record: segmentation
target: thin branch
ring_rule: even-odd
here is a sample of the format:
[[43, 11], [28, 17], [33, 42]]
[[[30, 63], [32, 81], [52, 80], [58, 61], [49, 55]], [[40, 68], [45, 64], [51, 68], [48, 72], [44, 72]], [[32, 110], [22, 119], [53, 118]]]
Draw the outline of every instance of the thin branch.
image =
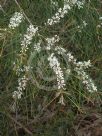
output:
[[25, 132], [26, 132], [32, 136], [34, 134], [32, 132], [28, 130], [25, 126], [12, 117], [11, 115], [7, 114], [8, 117], [19, 126], [25, 130]]
[[14, 0], [17, 5], [22, 12], [25, 17], [30, 24], [32, 25], [31, 21], [29, 19], [24, 12], [20, 5], [17, 1], [18, 0]]

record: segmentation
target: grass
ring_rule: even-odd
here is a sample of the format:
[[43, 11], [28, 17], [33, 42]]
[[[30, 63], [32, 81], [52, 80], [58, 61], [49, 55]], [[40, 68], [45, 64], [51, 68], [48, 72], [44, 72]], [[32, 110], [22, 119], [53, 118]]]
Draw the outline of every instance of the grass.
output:
[[[79, 81], [76, 75], [72, 74], [67, 81], [67, 92], [64, 96], [65, 101], [66, 105], [64, 107], [58, 103], [59, 99], [55, 97], [56, 91], [50, 91], [40, 90], [36, 85], [31, 82], [28, 84], [23, 96], [20, 100], [16, 102], [16, 110], [14, 113], [11, 109], [12, 105], [14, 101], [12, 97], [12, 92], [16, 90], [17, 82], [18, 78], [14, 69], [13, 63], [17, 60], [20, 49], [20, 42], [25, 32], [28, 25], [29, 24], [27, 20], [23, 21], [19, 27], [13, 31], [9, 29], [5, 30], [8, 27], [9, 21], [15, 11], [20, 11], [20, 10], [17, 4], [14, 0], [8, 0], [4, 5], [2, 0], [0, 5], [3, 5], [4, 14], [0, 9], [0, 136], [27, 136], [31, 135], [38, 136], [82, 136], [91, 134], [92, 135], [97, 136], [102, 134], [102, 129], [101, 125], [102, 121], [102, 66], [102, 25], [101, 28], [96, 27], [102, 22], [98, 20], [101, 15], [101, 1], [93, 0], [90, 2], [87, 1], [83, 8], [79, 9], [75, 6], [71, 9], [65, 17], [60, 22], [50, 27], [44, 25], [48, 18], [51, 18], [57, 10], [58, 8], [63, 6], [63, 0], [58, 0], [58, 7], [52, 6], [49, 0], [23, 0], [18, 2], [23, 11], [33, 24], [40, 27], [40, 33], [43, 39], [55, 35], [59, 35], [61, 40], [57, 45], [63, 47], [67, 50], [72, 52], [73, 54], [79, 61], [90, 60], [93, 66], [86, 71], [91, 76], [98, 88], [98, 93], [91, 93], [87, 92], [83, 86]], [[51, 76], [52, 72], [48, 70], [48, 65], [46, 61], [47, 56], [44, 52], [39, 55], [33, 60], [34, 73], [37, 77], [36, 69], [38, 60], [41, 60], [42, 57], [46, 59], [42, 61], [40, 70], [42, 70], [43, 74]], [[28, 63], [29, 56], [33, 49], [33, 43], [32, 43], [28, 52], [28, 56], [23, 63]], [[88, 25], [79, 32], [78, 25], [82, 26], [83, 19]], [[50, 83], [42, 80], [38, 80], [40, 84], [47, 85], [52, 87], [53, 82]], [[59, 56], [63, 68], [65, 64], [60, 56]], [[32, 40], [35, 42], [39, 39], [36, 37]]]

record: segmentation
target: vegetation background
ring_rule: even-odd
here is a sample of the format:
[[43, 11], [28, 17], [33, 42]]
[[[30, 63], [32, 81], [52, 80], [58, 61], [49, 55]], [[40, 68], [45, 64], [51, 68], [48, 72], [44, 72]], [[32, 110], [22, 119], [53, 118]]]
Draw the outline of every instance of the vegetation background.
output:
[[[38, 136], [102, 136], [102, 20], [99, 20], [99, 17], [102, 17], [102, 4], [101, 0], [86, 0], [85, 5], [80, 9], [75, 5], [68, 13], [60, 22], [55, 25], [51, 26], [44, 26], [44, 24], [47, 20], [47, 19], [52, 17], [59, 7], [63, 7], [63, 0], [55, 0], [55, 2], [58, 2], [58, 6], [52, 5], [50, 0], [18, 0], [19, 5], [20, 5], [24, 12], [33, 24], [41, 27], [40, 34], [46, 37], [55, 35], [59, 35], [61, 40], [60, 44], [68, 50], [72, 52], [77, 59], [81, 61], [87, 60], [91, 60], [93, 67], [86, 71], [91, 76], [98, 88], [98, 93], [89, 93], [83, 88], [82, 84], [78, 82], [78, 79], [74, 78], [74, 75], [70, 78], [67, 87], [68, 91], [71, 95], [70, 96], [66, 95], [65, 98], [66, 105], [64, 106], [58, 104], [58, 99], [54, 99], [55, 92], [53, 91], [48, 92], [43, 90], [39, 90], [37, 87], [30, 83], [27, 87], [23, 97], [17, 103], [16, 113], [11, 110], [13, 102], [12, 93], [15, 90], [17, 82], [17, 77], [13, 69], [13, 65], [19, 52], [20, 46], [21, 34], [23, 35], [25, 33], [28, 23], [29, 22], [25, 21], [14, 31], [9, 30], [5, 31], [8, 26], [10, 19], [15, 12], [20, 10], [18, 6], [15, 2], [15, 0], [1, 0], [0, 3], [3, 9], [4, 10], [0, 9], [0, 136], [27, 136], [31, 135]], [[87, 26], [79, 31], [78, 26], [82, 26], [83, 21], [87, 22]], [[96, 26], [100, 25], [100, 27]]]

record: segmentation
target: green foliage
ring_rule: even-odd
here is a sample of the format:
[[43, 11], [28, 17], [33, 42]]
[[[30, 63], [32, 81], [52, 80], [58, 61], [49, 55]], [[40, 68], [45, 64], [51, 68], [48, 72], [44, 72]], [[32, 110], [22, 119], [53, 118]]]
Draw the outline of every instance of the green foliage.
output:
[[[12, 97], [12, 93], [16, 90], [17, 82], [18, 78], [14, 69], [14, 65], [13, 64], [16, 60], [19, 54], [20, 48], [21, 47], [20, 42], [22, 38], [26, 31], [28, 24], [27, 20], [22, 22], [19, 27], [14, 30], [8, 29], [9, 21], [15, 11], [20, 11], [19, 7], [15, 2], [15, 0], [8, 0], [3, 6], [4, 12], [0, 11], [0, 136], [27, 136], [31, 135], [38, 136], [78, 136], [75, 130], [75, 121], [78, 115], [86, 116], [88, 114], [100, 114], [102, 111], [102, 63], [102, 24], [100, 28], [96, 26], [102, 23], [99, 19], [100, 16], [102, 16], [101, 11], [100, 1], [92, 0], [90, 2], [86, 1], [84, 7], [80, 9], [76, 6], [71, 9], [60, 22], [52, 26], [44, 26], [44, 23], [55, 14], [59, 7], [63, 7], [63, 0], [58, 0], [58, 7], [52, 7], [50, 0], [23, 0], [19, 1], [19, 4], [28, 18], [29, 18], [33, 25], [36, 25], [40, 27], [40, 33], [43, 39], [43, 44], [45, 44], [44, 38], [50, 37], [54, 35], [59, 35], [61, 40], [58, 46], [62, 46], [67, 50], [72, 52], [77, 59], [83, 61], [91, 60], [93, 67], [86, 72], [94, 79], [95, 83], [98, 87], [98, 92], [91, 94], [87, 92], [79, 81], [77, 75], [73, 74], [68, 78], [67, 87], [67, 93], [64, 97], [66, 105], [64, 107], [58, 103], [59, 99], [54, 97], [56, 91], [50, 91], [40, 90], [37, 86], [32, 83], [29, 83], [21, 99], [15, 103], [16, 105], [16, 111], [14, 112], [12, 111], [12, 107], [14, 100]], [[33, 63], [35, 70], [37, 61], [43, 56], [44, 56], [46, 60], [46, 55], [42, 53], [34, 58]], [[81, 29], [81, 33], [77, 26], [82, 26], [83, 21], [87, 22], [87, 26]], [[45, 70], [49, 67], [44, 65], [45, 74], [51, 76], [49, 75], [53, 72]], [[32, 43], [29, 49], [28, 54], [32, 53], [33, 47], [33, 43]], [[33, 42], [36, 42], [38, 39], [38, 37], [34, 37]], [[28, 57], [23, 61], [27, 64]], [[42, 84], [47, 83], [42, 81], [41, 81]], [[78, 120], [77, 125], [79, 124], [80, 120]], [[52, 86], [52, 83], [47, 85]], [[7, 28], [7, 30], [4, 29]]]

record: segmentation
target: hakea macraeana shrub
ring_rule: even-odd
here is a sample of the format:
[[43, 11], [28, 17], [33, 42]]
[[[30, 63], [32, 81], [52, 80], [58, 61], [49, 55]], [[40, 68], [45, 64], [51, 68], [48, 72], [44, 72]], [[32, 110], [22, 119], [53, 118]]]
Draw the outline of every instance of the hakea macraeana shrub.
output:
[[[65, 105], [64, 101], [63, 92], [67, 91], [67, 89], [65, 75], [66, 74], [69, 76], [71, 76], [71, 72], [73, 72], [73, 71], [77, 74], [78, 78], [82, 83], [85, 87], [87, 91], [91, 93], [96, 92], [97, 92], [97, 88], [94, 82], [86, 72], [85, 70], [88, 68], [92, 67], [91, 61], [90, 60], [86, 61], [77, 61], [77, 60], [72, 54], [70, 51], [68, 51], [60, 45], [56, 47], [56, 43], [59, 43], [60, 39], [60, 36], [56, 35], [53, 35], [55, 36], [45, 38], [39, 34], [39, 27], [32, 24], [29, 24], [29, 25], [25, 34], [24, 35], [20, 45], [21, 48], [19, 53], [19, 57], [15, 60], [14, 64], [14, 68], [18, 77], [18, 85], [15, 89], [12, 96], [13, 96], [14, 100], [21, 99], [22, 94], [23, 96], [23, 91], [26, 89], [28, 82], [31, 82], [30, 75], [32, 79], [33, 78], [33, 77], [31, 74], [33, 70], [33, 66], [30, 64], [35, 62], [31, 62], [34, 56], [33, 53], [37, 53], [39, 54], [44, 50], [48, 53], [47, 61], [50, 68], [55, 76], [54, 80], [56, 80], [55, 85], [55, 87], [52, 87], [52, 90], [57, 90], [56, 92], [56, 96], [60, 97], [59, 102], [60, 103], [63, 105]], [[68, 0], [70, 1], [64, 1], [64, 5], [61, 9], [60, 7], [57, 12], [51, 18], [47, 20], [44, 25], [46, 26], [53, 25], [60, 22], [63, 17], [64, 19], [64, 17], [73, 6], [74, 5], [76, 5], [79, 9], [82, 8], [83, 8], [85, 1], [79, 2], [81, 1], [75, 0], [71, 0], [73, 1]], [[24, 14], [21, 12], [15, 12], [13, 16], [11, 17], [9, 25], [8, 24], [9, 29], [13, 29], [13, 30], [17, 27], [26, 19]], [[29, 48], [35, 36], [39, 37], [39, 38], [38, 42], [34, 42], [33, 45], [33, 50], [29, 51], [31, 52], [31, 55], [29, 57], [28, 52]], [[66, 69], [67, 73], [64, 72], [66, 71], [62, 68], [61, 67], [62, 65], [60, 64], [65, 62], [60, 62], [59, 58], [57, 58], [58, 55], [62, 57], [65, 61]], [[22, 56], [25, 56], [23, 55], [28, 55], [28, 59], [26, 65], [22, 60]], [[38, 88], [40, 89], [46, 90], [46, 83], [44, 84], [45, 88], [43, 87], [41, 88], [39, 84], [35, 81], [34, 87], [35, 86], [37, 85]], [[79, 29], [87, 26], [87, 24], [83, 19], [83, 26], [78, 26]], [[43, 41], [42, 37], [44, 38], [46, 46], [43, 46]], [[20, 62], [18, 67], [18, 65], [17, 62]], [[37, 80], [35, 79], [33, 79], [33, 80]]]

